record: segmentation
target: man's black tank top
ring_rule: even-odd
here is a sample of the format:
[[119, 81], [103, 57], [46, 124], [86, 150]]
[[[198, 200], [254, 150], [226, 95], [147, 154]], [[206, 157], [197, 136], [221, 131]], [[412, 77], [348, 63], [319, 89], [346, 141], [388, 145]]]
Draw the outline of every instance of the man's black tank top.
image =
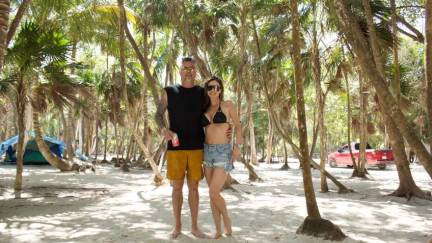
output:
[[178, 135], [180, 145], [176, 147], [173, 147], [171, 141], [168, 142], [168, 150], [187, 150], [202, 149], [204, 141], [204, 133], [201, 121], [203, 113], [204, 101], [204, 89], [198, 85], [191, 88], [185, 88], [180, 85], [173, 85], [173, 86], [164, 87], [167, 94], [168, 105], [169, 129]]

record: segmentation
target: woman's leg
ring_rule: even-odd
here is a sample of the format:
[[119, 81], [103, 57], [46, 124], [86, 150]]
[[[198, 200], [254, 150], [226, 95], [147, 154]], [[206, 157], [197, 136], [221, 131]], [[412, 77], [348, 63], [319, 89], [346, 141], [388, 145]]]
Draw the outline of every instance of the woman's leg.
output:
[[[210, 204], [213, 218], [216, 229], [216, 232], [214, 236], [215, 239], [220, 238], [222, 234], [221, 227], [221, 214], [219, 210], [218, 210], [213, 201], [214, 200], [210, 200]], [[207, 183], [210, 189], [210, 185], [213, 178], [214, 170], [216, 169], [210, 168], [205, 168], [205, 175]]]
[[230, 235], [231, 235], [232, 231], [231, 226], [231, 221], [229, 217], [226, 205], [224, 198], [220, 195], [220, 192], [225, 182], [227, 175], [223, 168], [215, 168], [214, 170], [213, 168], [212, 179], [209, 187], [210, 197], [211, 201], [213, 201], [214, 205], [218, 211], [222, 214], [225, 228], [225, 234]]

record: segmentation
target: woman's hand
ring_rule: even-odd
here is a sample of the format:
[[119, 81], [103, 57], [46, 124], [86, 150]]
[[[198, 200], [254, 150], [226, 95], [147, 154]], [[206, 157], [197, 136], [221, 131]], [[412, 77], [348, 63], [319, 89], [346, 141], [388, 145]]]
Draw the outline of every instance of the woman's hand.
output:
[[240, 160], [240, 150], [238, 146], [236, 145], [234, 145], [232, 152], [231, 158], [230, 162], [232, 163], [236, 160]]

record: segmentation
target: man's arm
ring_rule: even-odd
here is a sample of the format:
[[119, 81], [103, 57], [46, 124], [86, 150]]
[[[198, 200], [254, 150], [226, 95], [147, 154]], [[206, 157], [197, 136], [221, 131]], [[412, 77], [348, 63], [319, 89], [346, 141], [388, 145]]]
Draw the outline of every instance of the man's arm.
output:
[[166, 139], [168, 140], [172, 139], [172, 132], [170, 131], [169, 130], [165, 120], [164, 114], [165, 114], [168, 105], [167, 94], [165, 90], [164, 91], [163, 89], [161, 98], [158, 104], [157, 105], [157, 110], [155, 116], [155, 120], [157, 125], [159, 129], [159, 132], [163, 134]]

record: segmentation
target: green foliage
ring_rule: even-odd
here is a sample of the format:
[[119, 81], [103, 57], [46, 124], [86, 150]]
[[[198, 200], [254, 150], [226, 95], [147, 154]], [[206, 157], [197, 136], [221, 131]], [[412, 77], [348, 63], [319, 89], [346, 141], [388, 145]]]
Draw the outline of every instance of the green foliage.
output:
[[29, 22], [24, 23], [16, 39], [12, 48], [8, 50], [7, 58], [17, 64], [22, 73], [32, 68], [42, 67], [54, 63], [60, 63], [65, 62], [68, 57], [68, 52], [70, 49], [69, 41], [65, 37], [58, 29], [50, 27], [46, 28], [42, 28], [34, 22], [27, 21]]

